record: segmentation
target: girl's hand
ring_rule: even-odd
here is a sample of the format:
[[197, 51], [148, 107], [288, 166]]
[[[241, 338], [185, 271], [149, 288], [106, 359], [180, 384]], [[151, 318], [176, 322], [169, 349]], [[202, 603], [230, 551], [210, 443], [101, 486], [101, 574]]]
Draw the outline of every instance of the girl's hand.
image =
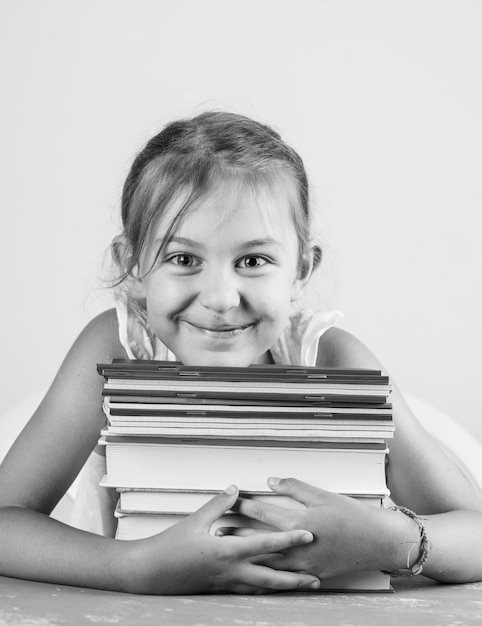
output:
[[316, 589], [319, 585], [318, 579], [311, 575], [284, 570], [279, 561], [275, 570], [266, 564], [259, 564], [259, 559], [277, 555], [281, 559], [283, 552], [297, 546], [302, 546], [313, 541], [312, 534], [304, 530], [292, 528], [279, 532], [260, 533], [249, 537], [225, 536], [213, 536], [209, 534], [210, 527], [220, 516], [233, 507], [238, 497], [238, 490], [234, 485], [213, 498], [196, 512], [158, 535], [141, 540], [125, 542], [128, 554], [127, 566], [134, 568], [127, 590], [131, 592], [155, 594], [185, 594], [226, 592], [247, 593], [260, 593], [268, 591], [300, 589]]
[[[394, 546], [394, 524], [403, 524], [405, 516], [364, 504], [352, 498], [313, 487], [295, 479], [270, 479], [268, 483], [273, 491], [281, 495], [287, 495], [307, 506], [306, 510], [288, 509], [262, 502], [240, 498], [235, 507], [238, 512], [275, 528], [287, 531], [296, 528], [303, 528], [312, 532], [316, 540], [305, 545], [297, 545], [279, 554], [268, 555], [259, 562], [274, 568], [314, 574], [321, 579], [359, 570], [369, 570], [392, 569], [392, 565], [399, 559], [399, 554]], [[231, 533], [238, 536], [255, 536], [256, 531], [245, 529], [226, 529], [219, 529], [218, 534]], [[417, 542], [417, 529], [408, 528], [408, 534]], [[408, 554], [410, 544], [401, 550]], [[406, 535], [406, 526], [403, 530]]]

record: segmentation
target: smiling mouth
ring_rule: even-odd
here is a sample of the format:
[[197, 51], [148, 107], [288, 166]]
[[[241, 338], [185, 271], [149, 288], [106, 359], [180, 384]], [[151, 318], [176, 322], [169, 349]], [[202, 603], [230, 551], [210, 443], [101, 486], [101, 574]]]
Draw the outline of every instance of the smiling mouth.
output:
[[237, 337], [245, 331], [256, 326], [257, 322], [254, 322], [242, 325], [207, 325], [205, 326], [192, 323], [185, 320], [181, 320], [187, 325], [196, 331], [213, 338], [226, 339]]

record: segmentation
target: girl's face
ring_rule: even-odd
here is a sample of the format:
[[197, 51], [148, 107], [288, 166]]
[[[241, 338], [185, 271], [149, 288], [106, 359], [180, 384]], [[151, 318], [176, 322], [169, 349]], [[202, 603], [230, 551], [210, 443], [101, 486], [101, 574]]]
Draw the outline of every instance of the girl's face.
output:
[[[284, 330], [290, 313], [290, 304], [303, 282], [298, 279], [298, 241], [285, 188], [248, 193], [237, 189], [231, 183], [206, 199], [188, 214], [170, 238], [151, 271], [138, 282], [135, 295], [145, 298], [149, 325], [158, 337], [184, 364], [195, 365], [246, 366], [253, 363], [269, 362], [269, 349]], [[150, 245], [144, 260], [145, 268], [149, 267], [159, 250], [172, 215], [178, 210], [179, 204], [174, 203], [157, 225], [150, 239]]]

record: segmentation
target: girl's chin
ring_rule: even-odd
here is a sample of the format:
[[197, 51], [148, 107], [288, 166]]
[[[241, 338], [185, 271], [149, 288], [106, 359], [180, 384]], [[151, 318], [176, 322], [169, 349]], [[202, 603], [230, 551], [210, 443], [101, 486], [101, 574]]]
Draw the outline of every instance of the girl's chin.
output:
[[180, 360], [184, 365], [206, 367], [246, 367], [255, 364], [263, 364], [274, 363], [269, 352], [263, 353], [262, 355], [248, 354], [243, 354], [238, 352], [220, 351], [214, 351], [212, 352], [200, 352], [196, 354], [192, 353], [184, 359], [180, 357]]

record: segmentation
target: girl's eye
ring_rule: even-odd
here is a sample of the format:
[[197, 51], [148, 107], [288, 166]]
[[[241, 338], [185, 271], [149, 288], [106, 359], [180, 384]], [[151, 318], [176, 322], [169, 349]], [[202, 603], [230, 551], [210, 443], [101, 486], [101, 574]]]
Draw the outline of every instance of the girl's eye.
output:
[[200, 261], [193, 256], [188, 254], [177, 254], [169, 257], [169, 262], [180, 267], [194, 267], [200, 265]]
[[253, 256], [247, 256], [238, 261], [237, 266], [246, 269], [257, 269], [262, 267], [268, 263], [266, 259], [260, 256], [251, 255]]

